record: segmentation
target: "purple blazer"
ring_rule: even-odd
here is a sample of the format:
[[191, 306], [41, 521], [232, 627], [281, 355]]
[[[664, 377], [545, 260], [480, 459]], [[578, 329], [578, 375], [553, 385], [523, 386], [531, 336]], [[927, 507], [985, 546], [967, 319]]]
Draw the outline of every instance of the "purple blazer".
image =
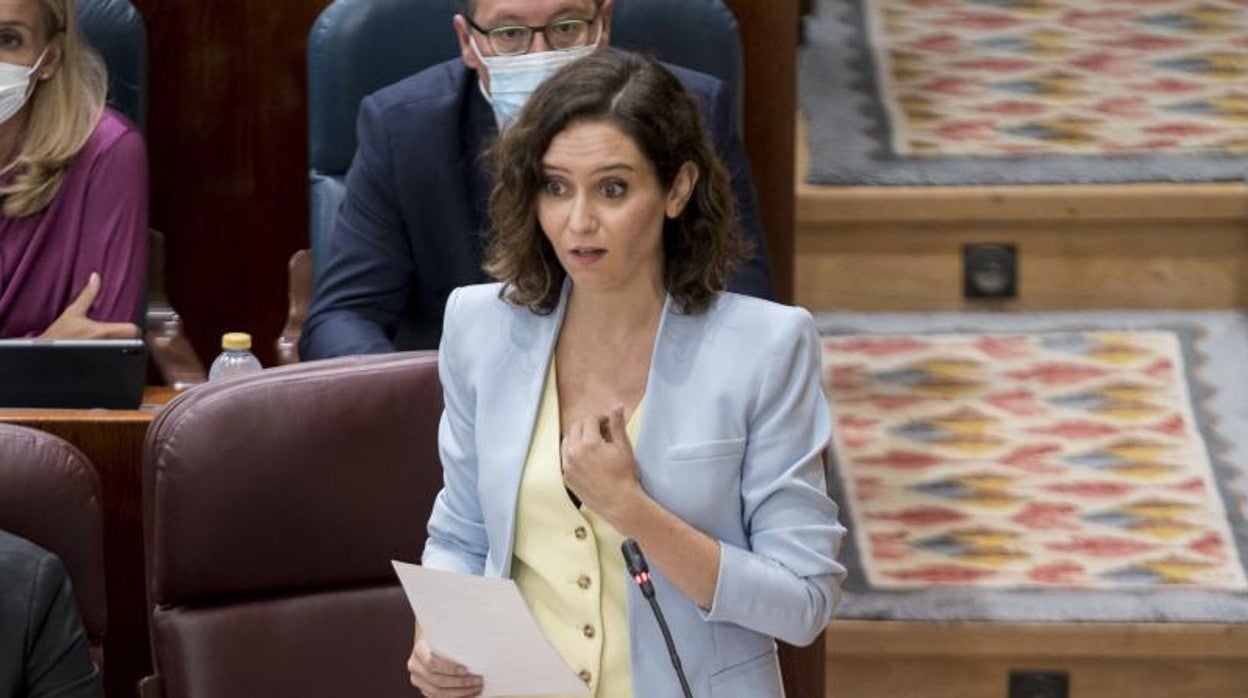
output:
[[146, 289], [148, 232], [148, 178], [146, 148], [138, 130], [119, 114], [106, 108], [100, 121], [67, 171], [59, 192], [47, 208], [31, 216], [16, 218], [0, 215], [0, 338], [37, 336], [49, 326], [85, 286], [91, 272], [100, 272], [101, 291], [88, 313], [95, 321], [136, 322]]

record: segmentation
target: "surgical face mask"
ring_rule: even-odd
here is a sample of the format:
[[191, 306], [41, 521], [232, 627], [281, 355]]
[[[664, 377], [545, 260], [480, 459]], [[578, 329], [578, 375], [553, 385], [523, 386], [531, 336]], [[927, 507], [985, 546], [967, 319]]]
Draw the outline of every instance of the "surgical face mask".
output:
[[597, 49], [597, 42], [582, 47], [558, 51], [548, 51], [511, 56], [482, 56], [473, 37], [470, 41], [473, 50], [488, 71], [489, 83], [488, 93], [482, 84], [482, 93], [491, 104], [500, 131], [514, 122], [522, 108], [537, 88], [548, 78], [564, 66], [589, 55]]
[[47, 53], [47, 47], [32, 66], [0, 62], [0, 123], [6, 122], [19, 112], [27, 100], [31, 92], [30, 87], [31, 75], [37, 71]]

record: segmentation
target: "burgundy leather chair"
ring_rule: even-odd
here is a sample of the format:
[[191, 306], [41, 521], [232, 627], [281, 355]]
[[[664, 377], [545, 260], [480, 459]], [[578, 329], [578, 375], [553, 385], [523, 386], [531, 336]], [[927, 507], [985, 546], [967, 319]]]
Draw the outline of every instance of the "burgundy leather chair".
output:
[[143, 467], [145, 555], [155, 676], [143, 681], [140, 695], [199, 698], [389, 696], [414, 697], [404, 665], [411, 645], [412, 617], [389, 560], [418, 561], [425, 537], [425, 525], [441, 480], [436, 431], [442, 405], [435, 356], [427, 352], [329, 360], [269, 370], [257, 376], [196, 387], [171, 402], [148, 430]]
[[84, 627], [90, 641], [92, 658], [103, 667], [103, 639], [107, 624], [104, 571], [103, 532], [99, 477], [90, 461], [75, 447], [58, 437], [35, 429], [0, 423], [0, 528], [28, 540], [58, 556], [68, 572]]

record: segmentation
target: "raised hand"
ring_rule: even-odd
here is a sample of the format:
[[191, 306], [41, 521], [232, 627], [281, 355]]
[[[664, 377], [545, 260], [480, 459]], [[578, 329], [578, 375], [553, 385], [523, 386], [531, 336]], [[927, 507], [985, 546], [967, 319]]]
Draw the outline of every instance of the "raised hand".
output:
[[605, 518], [618, 528], [623, 512], [637, 501], [637, 496], [642, 494], [636, 460], [627, 435], [623, 406], [618, 406], [606, 416], [594, 416], [571, 425], [561, 444], [561, 452], [564, 483], [584, 504]]
[[88, 312], [99, 293], [101, 281], [98, 273], [93, 272], [84, 288], [57, 318], [39, 337], [47, 339], [121, 339], [138, 338], [140, 334], [139, 327], [130, 323], [97, 322], [88, 316]]

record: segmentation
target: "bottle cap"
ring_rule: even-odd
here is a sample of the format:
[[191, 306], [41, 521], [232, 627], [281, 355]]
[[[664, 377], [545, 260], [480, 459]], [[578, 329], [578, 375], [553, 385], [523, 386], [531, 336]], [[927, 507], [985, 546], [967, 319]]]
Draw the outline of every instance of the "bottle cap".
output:
[[228, 350], [248, 350], [251, 346], [251, 338], [250, 334], [241, 332], [231, 332], [223, 335], [221, 343], [222, 348]]

